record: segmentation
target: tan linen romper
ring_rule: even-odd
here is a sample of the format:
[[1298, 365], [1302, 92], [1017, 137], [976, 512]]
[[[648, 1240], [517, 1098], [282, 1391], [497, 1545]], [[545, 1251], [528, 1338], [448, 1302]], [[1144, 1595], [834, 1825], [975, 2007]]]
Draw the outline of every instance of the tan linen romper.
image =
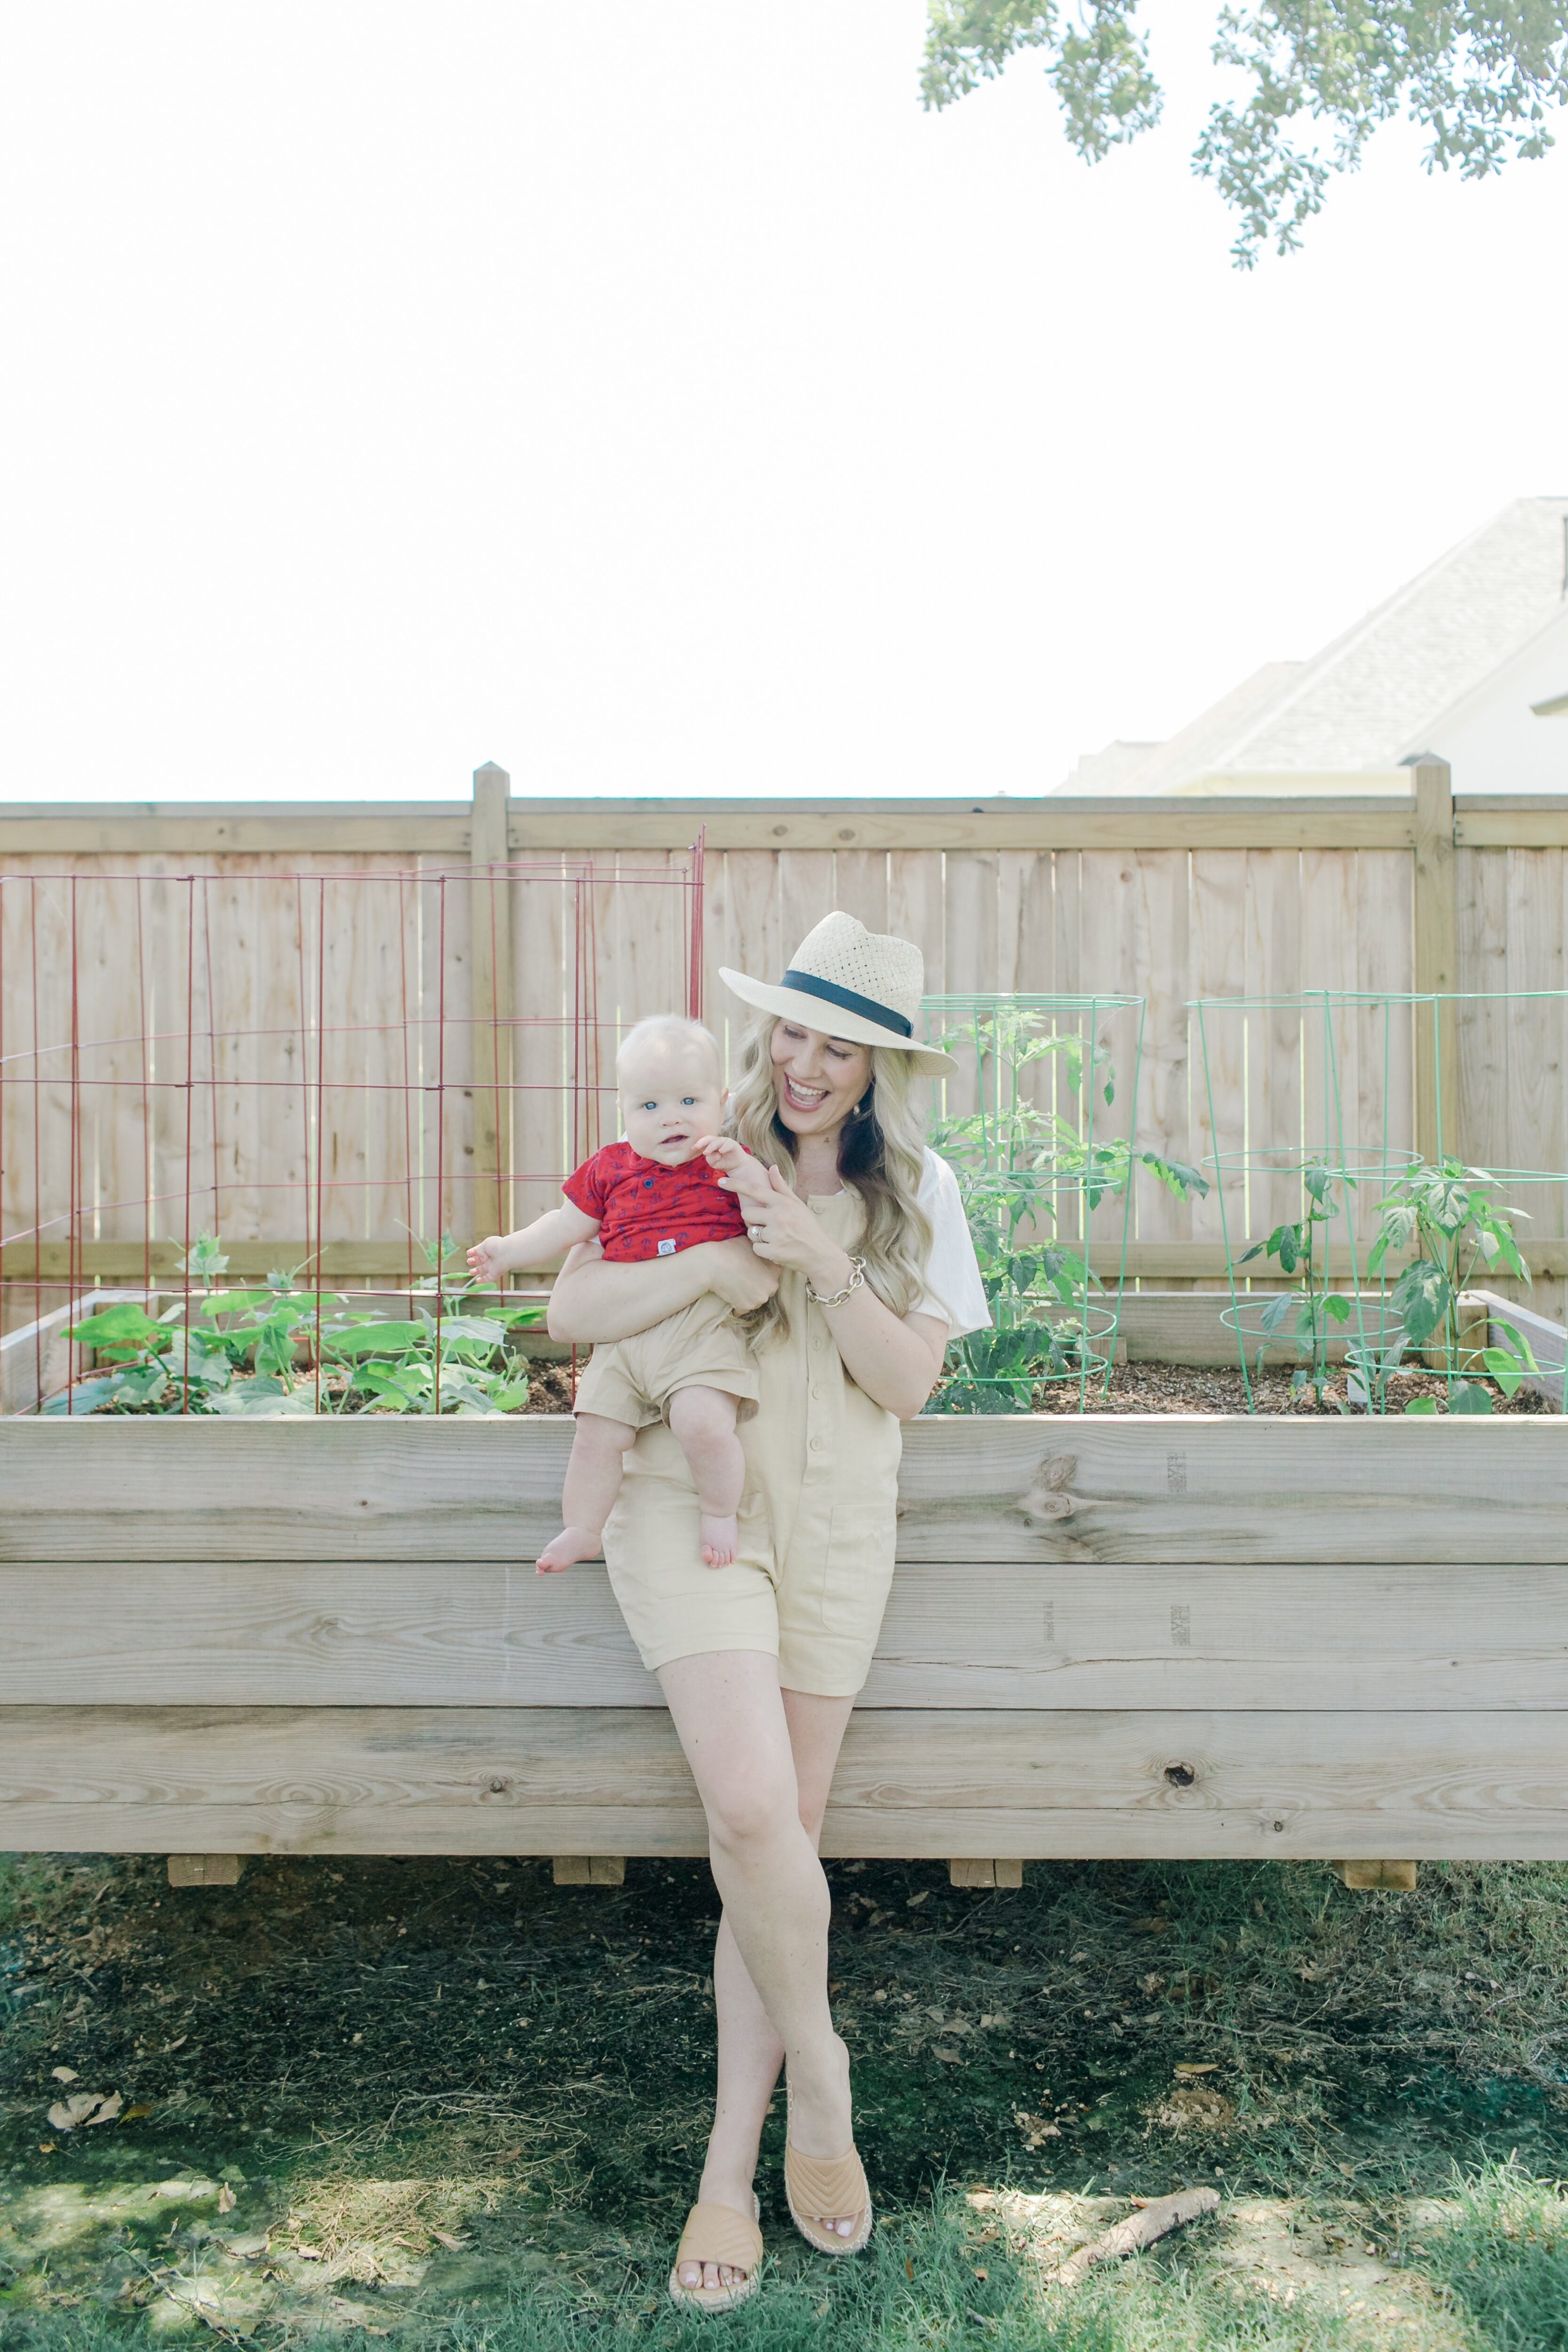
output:
[[[866, 1681], [893, 1572], [897, 1483], [903, 1433], [896, 1416], [873, 1402], [847, 1375], [822, 1311], [806, 1300], [805, 1276], [784, 1268], [779, 1288], [790, 1317], [787, 1339], [772, 1337], [756, 1356], [761, 1388], [757, 1414], [741, 1432], [747, 1462], [737, 1559], [728, 1569], [709, 1570], [700, 1559], [697, 1498], [681, 1449], [662, 1422], [644, 1427], [627, 1455], [621, 1492], [604, 1531], [605, 1554], [615, 1594], [647, 1668], [695, 1654], [745, 1650], [776, 1654], [783, 1687], [826, 1696], [853, 1696]], [[807, 1203], [839, 1246], [853, 1250], [863, 1224], [859, 1197], [847, 1190]]]
[[709, 1293], [687, 1307], [622, 1342], [595, 1344], [587, 1370], [579, 1382], [574, 1407], [575, 1414], [595, 1414], [637, 1428], [668, 1419], [669, 1399], [682, 1389], [702, 1384], [733, 1396], [739, 1421], [753, 1416], [760, 1388], [756, 1362], [725, 1301]]

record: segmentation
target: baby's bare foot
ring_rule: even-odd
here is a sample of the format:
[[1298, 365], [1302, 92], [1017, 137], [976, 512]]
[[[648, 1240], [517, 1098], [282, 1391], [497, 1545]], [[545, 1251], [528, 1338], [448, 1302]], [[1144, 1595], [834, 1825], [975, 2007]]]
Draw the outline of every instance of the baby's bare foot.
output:
[[738, 1529], [736, 1515], [723, 1517], [701, 1514], [700, 1517], [702, 1559], [709, 1567], [716, 1569], [733, 1564], [738, 1544]]
[[537, 1571], [542, 1574], [560, 1572], [578, 1562], [602, 1557], [602, 1538], [600, 1533], [584, 1528], [568, 1526], [545, 1549], [537, 1558]]

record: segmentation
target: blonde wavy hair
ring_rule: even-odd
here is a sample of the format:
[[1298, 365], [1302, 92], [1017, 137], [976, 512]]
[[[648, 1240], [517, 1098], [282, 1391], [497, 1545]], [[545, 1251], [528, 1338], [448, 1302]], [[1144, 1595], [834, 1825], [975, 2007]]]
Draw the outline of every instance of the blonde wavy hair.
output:
[[[839, 1134], [838, 1171], [842, 1181], [860, 1196], [865, 1223], [857, 1252], [865, 1258], [867, 1283], [895, 1316], [904, 1317], [921, 1295], [933, 1230], [918, 1196], [924, 1171], [924, 1124], [914, 1097], [915, 1079], [909, 1056], [897, 1049], [873, 1046], [869, 1086]], [[779, 1016], [762, 1010], [752, 1013], [742, 1034], [740, 1074], [731, 1089], [727, 1128], [760, 1161], [793, 1174], [795, 1139], [779, 1118], [771, 1046]], [[753, 1346], [787, 1332], [789, 1319], [779, 1293], [747, 1322]]]

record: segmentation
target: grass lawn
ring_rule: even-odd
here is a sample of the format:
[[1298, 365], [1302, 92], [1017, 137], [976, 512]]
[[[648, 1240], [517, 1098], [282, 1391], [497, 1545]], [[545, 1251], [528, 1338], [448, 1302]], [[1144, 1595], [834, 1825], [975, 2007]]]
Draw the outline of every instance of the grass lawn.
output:
[[[699, 2166], [710, 2066], [712, 1886], [701, 1864], [632, 1862], [625, 1889], [555, 1889], [541, 1863], [260, 1861], [233, 1891], [170, 1891], [160, 1861], [0, 1859], [0, 2343], [10, 2352], [68, 2352], [183, 2334], [262, 2347], [328, 2335], [347, 2346], [548, 2347], [712, 2345], [914, 2352], [963, 2345], [1104, 2352], [1400, 2346], [1416, 2352], [1568, 2352], [1568, 1866], [1426, 1866], [1415, 1895], [1347, 1894], [1322, 1866], [1031, 1864], [1022, 1893], [955, 1893], [937, 1864], [835, 1864], [835, 2005], [857, 2062], [860, 2142], [880, 2206], [872, 2251], [839, 2266], [811, 2255], [787, 2225], [779, 2175], [783, 2099], [775, 2102], [760, 2180], [770, 2262], [763, 2297], [723, 2322], [677, 2315], [663, 2285]], [[1146, 2197], [1208, 2180], [1224, 2192], [1219, 2214], [1073, 2289], [1050, 2284], [1050, 2265]], [[89, 2091], [122, 2096], [117, 2119], [65, 2132], [47, 2120], [51, 2102]]]

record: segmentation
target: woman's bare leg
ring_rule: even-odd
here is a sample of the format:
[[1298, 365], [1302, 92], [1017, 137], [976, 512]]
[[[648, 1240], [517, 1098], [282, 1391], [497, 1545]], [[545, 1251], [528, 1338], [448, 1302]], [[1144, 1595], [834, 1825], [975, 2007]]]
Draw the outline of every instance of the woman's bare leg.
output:
[[[756, 2168], [761, 2134], [785, 2053], [745, 1967], [726, 1916], [721, 1920], [715, 1945], [714, 1979], [718, 2032], [718, 2077], [714, 2123], [700, 2195], [743, 2208]], [[815, 1850], [818, 1844], [833, 1773], [853, 1702], [785, 1691], [782, 1695], [797, 1777], [799, 1817]], [[852, 2234], [854, 2217], [822, 2217], [826, 2227], [842, 2218], [844, 2235]]]
[[[719, 2096], [701, 2196], [749, 2214], [760, 2131], [782, 2062], [788, 2061], [795, 2101], [793, 2140], [807, 2155], [840, 2156], [852, 2139], [847, 2052], [832, 2030], [826, 1989], [828, 1895], [815, 1846], [850, 1703], [779, 1692], [775, 1660], [762, 1653], [723, 1653], [672, 1662], [659, 1675], [709, 1816], [713, 1872], [726, 1908], [715, 1953], [715, 1992], [720, 2034]], [[682, 2266], [682, 2284], [731, 2284], [733, 2274], [710, 2265], [701, 2281], [695, 2263]]]

